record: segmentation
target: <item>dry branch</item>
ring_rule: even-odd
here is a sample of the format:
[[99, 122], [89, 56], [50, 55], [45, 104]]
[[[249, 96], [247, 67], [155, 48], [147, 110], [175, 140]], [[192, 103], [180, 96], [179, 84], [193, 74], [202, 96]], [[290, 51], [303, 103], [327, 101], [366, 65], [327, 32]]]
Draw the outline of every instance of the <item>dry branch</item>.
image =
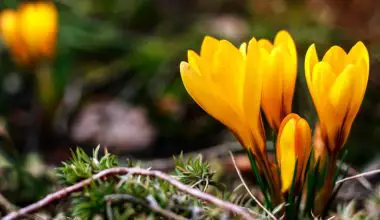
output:
[[349, 180], [356, 179], [367, 176], [379, 174], [380, 173], [380, 169], [376, 169], [378, 170], [374, 170], [362, 173], [352, 176], [336, 181], [335, 185], [336, 184], [339, 184]]
[[48, 195], [41, 200], [28, 206], [13, 212], [2, 218], [4, 220], [14, 220], [27, 215], [35, 212], [41, 209], [54, 202], [56, 202], [68, 196], [72, 193], [79, 191], [86, 186], [90, 185], [92, 181], [103, 178], [108, 176], [119, 175], [123, 175], [127, 174], [134, 175], [150, 176], [158, 178], [168, 182], [179, 190], [187, 194], [209, 203], [214, 205], [230, 213], [234, 213], [242, 217], [242, 219], [255, 219], [245, 208], [226, 201], [220, 199], [211, 195], [190, 187], [178, 181], [177, 179], [162, 172], [153, 170], [148, 170], [140, 168], [135, 168], [117, 167], [115, 168], [111, 168], [100, 172], [87, 179]]

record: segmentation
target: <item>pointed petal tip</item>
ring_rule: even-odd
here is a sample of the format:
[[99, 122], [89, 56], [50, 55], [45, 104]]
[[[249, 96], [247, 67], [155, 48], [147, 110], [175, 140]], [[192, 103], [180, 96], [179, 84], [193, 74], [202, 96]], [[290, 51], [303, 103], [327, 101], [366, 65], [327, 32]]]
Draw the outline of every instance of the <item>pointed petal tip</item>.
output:
[[231, 44], [232, 46], [232, 43], [226, 39], [221, 39], [219, 42], [222, 44]]
[[189, 64], [185, 61], [181, 61], [180, 64], [180, 66], [188, 65]]
[[208, 35], [207, 34], [204, 38], [204, 41], [212, 40], [213, 41], [219, 41], [219, 40], [212, 36]]
[[[305, 57], [305, 67], [307, 67], [308, 63], [309, 65], [311, 60], [316, 60], [317, 63], [319, 60], [318, 55], [316, 50], [316, 46], [314, 42], [313, 44], [310, 45], [306, 52]], [[315, 64], [314, 62], [313, 66]]]
[[179, 66], [180, 68], [180, 70], [181, 74], [186, 73], [184, 72], [190, 68], [190, 66], [187, 62], [183, 61], [181, 61]]
[[291, 34], [286, 30], [284, 29], [282, 29], [278, 31], [276, 35], [276, 36], [283, 35], [288, 37], [291, 38]]
[[187, 54], [189, 60], [189, 57], [195, 54], [198, 54], [193, 50], [189, 50], [188, 49]]
[[297, 120], [299, 120], [301, 118], [298, 114], [294, 113], [291, 113], [287, 115], [284, 119], [284, 120], [287, 119], [293, 118]]
[[355, 47], [356, 46], [360, 46], [366, 48], [365, 44], [361, 41], [359, 41], [353, 46]]
[[216, 38], [209, 35], [206, 35], [203, 39], [202, 44], [202, 48], [204, 45], [216, 43], [220, 41], [221, 40], [216, 39]]
[[247, 52], [247, 44], [248, 43], [244, 42], [240, 45], [239, 49], [243, 56], [244, 55], [245, 56]]
[[193, 67], [198, 66], [199, 66], [199, 64], [200, 56], [196, 52], [192, 50], [188, 50], [187, 52], [187, 56], [188, 62], [189, 64], [195, 66]]
[[301, 117], [297, 114], [295, 113], [291, 113], [289, 114], [281, 121], [279, 129], [279, 133], [282, 133], [282, 131], [286, 125], [290, 120], [294, 120], [298, 121], [300, 118]]
[[249, 41], [248, 43], [251, 44], [249, 43], [253, 42], [257, 43], [257, 39], [253, 36], [252, 37]]
[[352, 62], [356, 63], [360, 63], [363, 59], [367, 67], [367, 71], [369, 71], [370, 65], [370, 58], [368, 50], [364, 43], [362, 41], [358, 41], [350, 50], [348, 54]]
[[368, 49], [362, 41], [359, 41], [350, 49], [353, 50], [353, 48], [360, 48], [361, 50], [362, 51], [367, 54], [365, 55], [368, 56], [369, 56], [368, 51]]
[[274, 44], [276, 45], [285, 43], [287, 45], [293, 45], [294, 48], [295, 46], [295, 44], [292, 35], [286, 30], [280, 30], [276, 35], [274, 40]]
[[316, 58], [314, 57], [316, 56], [318, 60], [318, 55], [316, 50], [316, 46], [314, 42], [313, 44], [310, 45], [307, 50], [305, 56], [305, 61], [312, 58]]
[[254, 49], [258, 49], [257, 44], [258, 46], [258, 42], [256, 38], [254, 37], [252, 37], [249, 41], [247, 47], [247, 52], [250, 51], [252, 51]]
[[302, 127], [300, 128], [305, 129], [309, 132], [311, 132], [311, 130], [309, 124], [304, 118], [300, 117], [297, 123], [297, 126]]

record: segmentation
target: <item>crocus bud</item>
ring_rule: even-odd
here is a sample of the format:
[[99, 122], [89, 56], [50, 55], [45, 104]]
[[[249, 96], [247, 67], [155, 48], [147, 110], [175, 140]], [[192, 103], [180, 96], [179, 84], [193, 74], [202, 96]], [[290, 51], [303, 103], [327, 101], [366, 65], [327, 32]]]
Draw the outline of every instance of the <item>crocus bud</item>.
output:
[[293, 181], [293, 177], [295, 177], [295, 183], [297, 184], [302, 182], [303, 174], [310, 154], [311, 144], [311, 130], [306, 120], [297, 115], [292, 113], [285, 117], [281, 124], [280, 129], [278, 134], [276, 150], [277, 162], [280, 169], [281, 179], [281, 192], [287, 192], [290, 188]]

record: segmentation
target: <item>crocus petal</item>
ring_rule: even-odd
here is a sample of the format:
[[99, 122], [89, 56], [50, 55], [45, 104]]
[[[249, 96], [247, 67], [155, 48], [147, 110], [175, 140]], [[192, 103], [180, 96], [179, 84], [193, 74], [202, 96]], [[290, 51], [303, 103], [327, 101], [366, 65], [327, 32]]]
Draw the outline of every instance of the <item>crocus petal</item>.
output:
[[214, 84], [206, 80], [195, 72], [188, 63], [182, 62], [180, 66], [181, 77], [186, 89], [190, 95], [197, 103], [201, 107], [209, 114], [216, 119], [227, 126], [234, 134], [238, 136], [239, 140], [247, 147], [253, 146], [252, 140], [252, 136], [242, 120], [240, 115], [234, 110], [226, 99], [218, 94], [218, 90]]
[[324, 120], [326, 118], [325, 116], [326, 112], [325, 111], [326, 101], [325, 97], [326, 95], [326, 91], [329, 91], [336, 77], [336, 74], [334, 73], [330, 64], [322, 61], [322, 62], [317, 63], [314, 67], [310, 87], [312, 88], [311, 93], [314, 103], [316, 109], [320, 118], [320, 120]]
[[338, 113], [339, 119], [344, 117], [347, 113], [348, 108], [351, 100], [352, 95], [350, 94], [352, 87], [354, 83], [353, 79], [356, 72], [357, 72], [357, 68], [352, 65], [348, 65], [345, 69], [336, 79], [333, 85], [330, 90], [328, 95], [329, 101], [332, 105], [332, 107], [337, 110], [335, 111]]
[[313, 88], [311, 84], [311, 81], [314, 67], [319, 61], [315, 46], [315, 44], [312, 44], [308, 49], [305, 56], [305, 65], [304, 63], [305, 69], [305, 77], [307, 82], [308, 88], [309, 86], [310, 93], [313, 93]]
[[353, 91], [355, 82], [353, 81], [356, 70], [355, 66], [349, 65], [337, 78], [328, 93], [326, 105], [324, 107], [321, 111], [323, 112], [323, 121], [321, 118], [321, 128], [324, 129], [323, 134], [327, 135], [327, 147], [332, 151], [336, 151], [340, 149], [344, 143], [346, 138], [344, 134], [344, 125], [346, 121], [348, 114], [348, 108], [351, 102], [352, 97], [353, 96], [349, 94]]
[[272, 51], [273, 47], [273, 45], [269, 40], [265, 39], [260, 39], [258, 42], [259, 49], [260, 48], [265, 49], [269, 54]]
[[57, 10], [54, 4], [53, 3], [43, 2], [39, 2], [41, 3], [36, 3], [36, 7], [38, 10], [39, 18], [41, 22], [39, 26], [40, 30], [46, 30], [39, 33], [41, 40], [42, 41], [44, 42], [40, 44], [40, 55], [44, 56], [45, 57], [51, 57], [54, 55], [55, 51], [58, 27], [58, 15]]
[[261, 39], [257, 42], [260, 49], [261, 68], [263, 76], [262, 107], [269, 125], [277, 132], [283, 118], [292, 111], [292, 104], [297, 74], [297, 54], [295, 45], [293, 40], [289, 33], [285, 31], [279, 31], [276, 36], [273, 44], [266, 39]]
[[[40, 43], [40, 39], [38, 35], [35, 30], [38, 30], [38, 23], [34, 22], [37, 20], [31, 19], [31, 18], [35, 16], [35, 12], [37, 11], [34, 4], [25, 3], [20, 7], [19, 12], [19, 20], [18, 24], [19, 26], [19, 30], [23, 40], [26, 44], [30, 51], [33, 55], [38, 55], [38, 46]], [[39, 15], [37, 15], [36, 19], [39, 19]]]
[[305, 119], [302, 118], [298, 120], [296, 130], [296, 149], [295, 149], [298, 160], [297, 171], [297, 177], [298, 179], [303, 178], [304, 169], [306, 169], [307, 161], [309, 157], [311, 150], [311, 130], [309, 125]]
[[286, 115], [292, 112], [292, 108], [293, 98], [295, 87], [297, 75], [297, 62], [293, 60], [297, 60], [297, 59], [285, 52], [284, 57], [283, 55], [284, 60], [283, 65], [284, 63], [283, 70], [283, 114]]
[[257, 150], [264, 151], [265, 147], [265, 135], [261, 120], [260, 109], [262, 78], [259, 59], [260, 55], [257, 42], [254, 38], [248, 44], [244, 43], [238, 48], [226, 40], [220, 40], [210, 37], [205, 37], [201, 50], [200, 55], [190, 50], [188, 53], [188, 63], [183, 62], [180, 66], [182, 80], [186, 89], [190, 95], [205, 111], [228, 127], [235, 135], [244, 147], [251, 149], [254, 154]]
[[348, 58], [346, 53], [341, 47], [337, 46], [333, 46], [327, 51], [322, 60], [330, 64], [335, 72], [338, 73], [342, 72], [345, 67], [347, 64]]
[[27, 45], [23, 41], [18, 30], [18, 26], [17, 26], [19, 18], [17, 12], [12, 10], [6, 10], [1, 13], [0, 20], [0, 28], [1, 36], [6, 46], [11, 49], [12, 56], [16, 63], [22, 65], [26, 65], [30, 63], [30, 57], [28, 53]]
[[351, 62], [352, 63], [354, 64], [360, 62], [362, 58], [364, 60], [367, 68], [369, 71], [369, 54], [367, 49], [363, 43], [364, 42], [359, 41], [352, 47], [348, 54], [348, 56]]
[[12, 10], [6, 10], [1, 12], [0, 17], [0, 31], [3, 42], [9, 47], [11, 46], [14, 39], [18, 38], [17, 27], [17, 15], [16, 11]]
[[282, 187], [280, 191], [284, 192], [288, 191], [291, 186], [294, 174], [294, 170], [296, 163], [295, 144], [296, 120], [291, 118], [286, 124], [282, 130], [282, 132], [279, 137], [278, 144], [279, 149], [280, 147], [280, 167]]
[[281, 122], [281, 118], [283, 90], [283, 77], [282, 73], [284, 68], [284, 53], [281, 48], [274, 48], [270, 54], [267, 59], [265, 59], [266, 55], [263, 55], [267, 52], [261, 49], [263, 56], [262, 62], [266, 62], [265, 65], [265, 69], [263, 73], [263, 85], [262, 104], [264, 112], [267, 118], [270, 125], [277, 130]]
[[57, 32], [57, 22], [58, 16], [55, 7], [52, 3], [41, 2], [36, 4], [30, 3], [26, 3], [21, 6], [19, 10], [19, 21], [18, 26], [21, 36], [23, 40], [26, 44], [28, 48], [30, 53], [34, 56], [43, 56], [50, 57], [53, 55], [54, 51]]
[[[212, 83], [206, 81], [195, 72], [189, 64], [185, 62], [181, 62], [180, 67], [181, 76], [186, 89], [190, 95], [205, 111], [216, 119], [220, 121], [228, 127], [235, 131], [240, 129], [239, 127], [242, 123], [239, 116], [237, 114], [223, 98], [218, 95], [213, 87]], [[249, 142], [248, 139], [244, 141]], [[246, 139], [246, 137], [243, 138]]]
[[203, 41], [202, 44], [200, 54], [202, 58], [206, 61], [212, 61], [214, 55], [217, 50], [219, 44], [219, 40], [216, 39], [210, 36], [206, 36]]
[[344, 126], [344, 141], [345, 143], [347, 139], [350, 132], [351, 127], [354, 120], [359, 111], [362, 102], [364, 98], [364, 96], [368, 81], [368, 71], [366, 62], [363, 59], [362, 62], [361, 62], [356, 65], [357, 69], [356, 68], [357, 72], [353, 75], [353, 85], [352, 99], [349, 107], [348, 112]]
[[198, 54], [195, 52], [191, 50], [189, 50], [187, 56], [188, 54], [188, 63], [197, 74], [202, 75], [201, 68], [201, 64], [200, 66], [201, 60]]
[[277, 33], [277, 34], [274, 41], [275, 46], [284, 45], [288, 51], [290, 55], [293, 59], [293, 62], [297, 62], [297, 56], [296, 47], [294, 41], [291, 36], [287, 31], [283, 30], [282, 30]]
[[[278, 133], [281, 134], [283, 133], [284, 126], [289, 122], [287, 121], [293, 120], [298, 121], [300, 118], [300, 116], [296, 114], [292, 113], [290, 114], [289, 114], [285, 117], [281, 123]], [[280, 147], [276, 147], [276, 153], [277, 163], [280, 164], [281, 164], [280, 157], [281, 159], [281, 149]]]
[[295, 85], [297, 74], [297, 54], [296, 47], [294, 41], [291, 36], [287, 31], [281, 30], [283, 31], [278, 32], [275, 38], [274, 43], [275, 46], [280, 47], [284, 50], [284, 60], [283, 65], [284, 63], [283, 76], [283, 108], [285, 116], [286, 115], [292, 112], [292, 104]]
[[246, 70], [243, 88], [243, 106], [245, 118], [255, 139], [258, 148], [262, 151], [264, 151], [265, 143], [265, 135], [263, 129], [261, 125], [261, 117], [260, 108], [262, 85], [262, 78], [260, 63], [260, 50], [257, 43], [256, 39], [252, 38], [248, 44], [246, 60]]
[[[311, 145], [311, 130], [306, 120], [296, 114], [292, 113], [286, 116], [282, 122], [279, 131], [277, 140], [276, 151], [277, 163], [279, 166], [280, 170], [282, 187], [281, 191], [284, 192], [288, 191], [294, 179], [295, 184], [299, 184], [303, 181], [303, 176], [310, 153]], [[297, 167], [295, 167], [297, 160]], [[296, 170], [296, 174], [294, 173]]]
[[239, 50], [243, 57], [246, 58], [247, 48], [247, 43], [245, 42], [241, 44], [239, 48]]
[[213, 71], [212, 80], [220, 87], [220, 91], [222, 91], [228, 98], [232, 104], [232, 105], [236, 107], [239, 114], [242, 114], [242, 93], [243, 81], [245, 72], [244, 65], [244, 60], [239, 50], [233, 45], [229, 42], [225, 40], [221, 40], [218, 50], [215, 55], [212, 69]]
[[212, 77], [211, 76], [211, 73], [212, 65], [211, 65], [213, 62], [215, 54], [218, 50], [220, 43], [220, 41], [212, 37], [208, 36], [206, 36], [203, 41], [202, 44], [200, 54], [200, 59], [201, 59], [200, 63], [202, 63], [202, 70], [203, 75]]

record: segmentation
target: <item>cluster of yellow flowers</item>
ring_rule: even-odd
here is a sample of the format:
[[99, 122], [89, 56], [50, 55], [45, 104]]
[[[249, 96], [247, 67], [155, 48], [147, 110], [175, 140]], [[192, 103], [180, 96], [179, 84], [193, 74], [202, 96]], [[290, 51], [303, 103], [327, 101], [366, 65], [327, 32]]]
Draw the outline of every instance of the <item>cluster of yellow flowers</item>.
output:
[[46, 59], [50, 58], [54, 55], [57, 35], [58, 21], [58, 14], [53, 2], [42, 1], [40, 2], [30, 2], [24, 3], [16, 10], [7, 9], [1, 12], [0, 17], [0, 33], [5, 44], [10, 50], [14, 59], [19, 65], [24, 66], [29, 65], [42, 59]]
[[[369, 57], [367, 49], [363, 43], [359, 41], [347, 54], [340, 46], [332, 46], [319, 61], [314, 44], [309, 47], [305, 57], [305, 74], [308, 87], [320, 120], [315, 129], [319, 139], [312, 143], [311, 130], [307, 121], [296, 114], [292, 113], [292, 104], [297, 74], [297, 53], [295, 44], [288, 31], [280, 31], [276, 36], [273, 43], [266, 39], [257, 40], [253, 37], [248, 44], [244, 43], [238, 48], [226, 40], [218, 40], [208, 36], [203, 40], [200, 55], [189, 49], [187, 62], [181, 62], [180, 69], [182, 80], [187, 91], [196, 102], [200, 106], [209, 114], [229, 128], [245, 148], [252, 152], [261, 170], [272, 185], [272, 199], [278, 202], [282, 200], [281, 195], [288, 193], [295, 177], [295, 185], [302, 183], [307, 161], [313, 148], [315, 157], [324, 157], [335, 158], [345, 143], [350, 132], [351, 126], [357, 114], [363, 99], [367, 84], [369, 72]], [[276, 161], [270, 160], [265, 151], [266, 136], [262, 120], [261, 109], [272, 129], [277, 133], [276, 154]]]

